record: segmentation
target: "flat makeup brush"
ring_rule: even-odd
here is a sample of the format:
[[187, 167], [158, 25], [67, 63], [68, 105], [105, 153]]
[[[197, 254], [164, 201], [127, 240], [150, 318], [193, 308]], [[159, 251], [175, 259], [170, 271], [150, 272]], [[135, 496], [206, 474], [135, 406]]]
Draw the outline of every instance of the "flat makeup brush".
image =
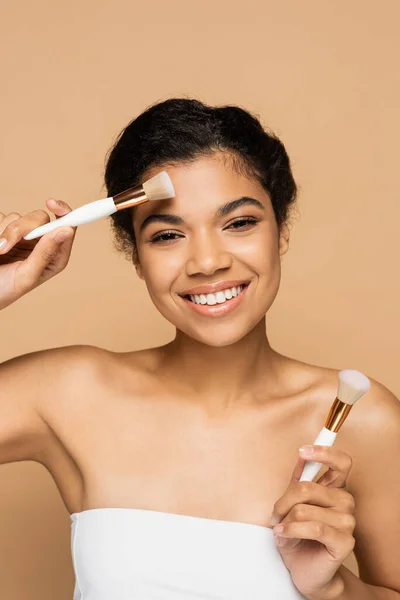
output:
[[64, 216], [44, 225], [37, 227], [27, 234], [23, 239], [28, 240], [32, 240], [42, 236], [55, 229], [64, 226], [77, 226], [97, 220], [110, 215], [118, 211], [150, 201], [167, 199], [175, 197], [175, 191], [171, 180], [166, 171], [162, 171], [142, 184], [130, 188], [117, 194], [113, 197], [110, 197], [91, 202], [73, 210]]
[[[336, 438], [337, 433], [343, 424], [356, 401], [362, 397], [370, 388], [370, 381], [365, 375], [355, 370], [346, 369], [339, 372], [338, 376], [339, 380], [337, 396], [332, 405], [325, 424], [313, 444], [313, 445], [332, 446]], [[299, 481], [312, 481], [319, 471], [322, 465], [321, 463], [311, 461], [307, 461], [305, 465]]]

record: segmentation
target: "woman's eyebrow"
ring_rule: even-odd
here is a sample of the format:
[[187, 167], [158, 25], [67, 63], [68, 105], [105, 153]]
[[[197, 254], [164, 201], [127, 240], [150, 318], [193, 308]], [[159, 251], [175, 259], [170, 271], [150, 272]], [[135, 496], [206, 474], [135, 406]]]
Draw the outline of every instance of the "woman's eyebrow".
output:
[[164, 213], [158, 214], [155, 213], [150, 215], [144, 220], [139, 229], [139, 234], [149, 225], [154, 222], [159, 222], [168, 224], [173, 225], [179, 225], [184, 223], [184, 220], [180, 217], [176, 215]]
[[[220, 206], [216, 213], [217, 217], [225, 216], [232, 212], [239, 207], [246, 205], [252, 205], [265, 211], [265, 207], [259, 200], [246, 196], [234, 200]], [[180, 225], [184, 224], [184, 219], [178, 215], [163, 213], [153, 213], [146, 218], [140, 226], [139, 233], [140, 233], [149, 225], [154, 222], [160, 222], [175, 225]]]
[[236, 199], [225, 204], [219, 207], [216, 213], [217, 217], [225, 216], [233, 211], [237, 208], [244, 205], [252, 205], [257, 207], [265, 211], [265, 206], [258, 200], [251, 197], [243, 196], [243, 197]]

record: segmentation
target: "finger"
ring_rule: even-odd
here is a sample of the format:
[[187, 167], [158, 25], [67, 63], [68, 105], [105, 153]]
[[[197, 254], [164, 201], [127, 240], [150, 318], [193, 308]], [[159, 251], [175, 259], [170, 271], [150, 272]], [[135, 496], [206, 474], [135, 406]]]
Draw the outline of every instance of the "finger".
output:
[[20, 266], [18, 272], [18, 281], [20, 286], [19, 293], [23, 294], [44, 282], [63, 270], [68, 262], [71, 251], [74, 235], [72, 227], [64, 227], [39, 238], [39, 241], [32, 252], [28, 257]]
[[275, 529], [283, 526], [283, 531], [276, 531], [278, 538], [297, 540], [301, 541], [305, 539], [317, 541], [324, 545], [333, 558], [341, 563], [353, 550], [355, 543], [355, 538], [351, 535], [343, 533], [332, 527], [322, 522], [316, 521], [309, 521], [307, 522], [293, 522], [278, 525]]
[[304, 504], [297, 504], [282, 521], [282, 524], [295, 521], [297, 522], [316, 521], [323, 522], [330, 526], [343, 532], [352, 534], [356, 526], [356, 519], [352, 514], [338, 511], [333, 509]]
[[[54, 214], [57, 219], [61, 218], [73, 210], [66, 202], [52, 198], [50, 198], [47, 202], [48, 207]], [[74, 235], [71, 241], [73, 242], [76, 232], [78, 226], [72, 227]]]
[[2, 221], [2, 225], [3, 227], [5, 222], [6, 224], [1, 234], [2, 237], [7, 240], [7, 245], [1, 248], [0, 253], [6, 253], [18, 243], [22, 241], [27, 247], [31, 247], [31, 243], [22, 239], [29, 232], [38, 226], [46, 224], [50, 221], [49, 215], [43, 210], [39, 209], [31, 212], [22, 217], [16, 213], [12, 213]]
[[332, 469], [327, 469], [316, 481], [319, 485], [340, 488], [346, 488], [347, 479], [344, 481], [337, 472], [330, 470]]
[[[298, 460], [292, 473], [289, 485], [295, 483], [299, 482], [305, 466], [308, 461], [300, 456], [299, 455]], [[319, 472], [320, 474], [324, 474], [328, 471], [328, 467], [324, 465], [322, 465]]]
[[309, 504], [346, 512], [353, 514], [355, 507], [354, 497], [344, 489], [334, 488], [322, 486], [314, 482], [302, 481], [289, 486], [285, 493], [278, 499], [273, 508], [273, 514], [270, 523], [271, 527], [282, 520], [296, 504]]
[[11, 213], [7, 215], [5, 215], [2, 213], [0, 213], [0, 235], [1, 235], [9, 224], [18, 219], [22, 216], [18, 213]]
[[56, 217], [56, 218], [60, 218], [65, 215], [72, 211], [72, 209], [66, 202], [52, 198], [51, 198], [46, 201], [46, 203], [47, 207], [53, 212]]
[[292, 474], [291, 478], [290, 483], [296, 483], [299, 481], [305, 466], [307, 460], [303, 458], [300, 456], [298, 459]]
[[353, 461], [350, 455], [334, 447], [314, 445], [312, 446], [305, 446], [306, 449], [313, 450], [313, 453], [304, 454], [300, 454], [300, 457], [320, 463], [329, 468], [323, 475], [323, 481], [326, 486], [328, 484], [335, 487], [344, 487], [346, 483], [349, 473], [352, 467]]

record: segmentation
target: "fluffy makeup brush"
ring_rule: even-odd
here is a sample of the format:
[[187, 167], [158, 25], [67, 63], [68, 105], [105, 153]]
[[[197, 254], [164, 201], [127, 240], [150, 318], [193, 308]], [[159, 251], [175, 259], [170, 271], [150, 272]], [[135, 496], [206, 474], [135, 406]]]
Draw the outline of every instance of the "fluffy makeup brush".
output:
[[[332, 446], [336, 438], [337, 433], [343, 424], [355, 402], [363, 396], [370, 388], [370, 381], [365, 375], [355, 370], [346, 369], [339, 372], [338, 376], [339, 380], [337, 396], [332, 405], [325, 424], [313, 444], [313, 445]], [[319, 471], [322, 464], [317, 462], [308, 461], [305, 465], [299, 481], [312, 481]]]
[[57, 228], [64, 226], [77, 226], [97, 220], [110, 215], [118, 211], [135, 206], [148, 201], [153, 201], [167, 199], [175, 197], [175, 192], [170, 178], [166, 171], [162, 171], [142, 184], [130, 188], [117, 194], [117, 195], [88, 203], [49, 223], [34, 229], [26, 235], [23, 239], [28, 240], [36, 239]]

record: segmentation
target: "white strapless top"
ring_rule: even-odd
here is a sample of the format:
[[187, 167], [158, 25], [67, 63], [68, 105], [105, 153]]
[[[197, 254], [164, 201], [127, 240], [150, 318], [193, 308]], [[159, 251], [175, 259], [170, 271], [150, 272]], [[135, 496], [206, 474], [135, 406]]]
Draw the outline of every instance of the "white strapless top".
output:
[[72, 523], [71, 549], [75, 578], [74, 600], [298, 600], [304, 598], [295, 587], [275, 545], [273, 530], [263, 526], [131, 508], [100, 508], [87, 510], [70, 515]]

